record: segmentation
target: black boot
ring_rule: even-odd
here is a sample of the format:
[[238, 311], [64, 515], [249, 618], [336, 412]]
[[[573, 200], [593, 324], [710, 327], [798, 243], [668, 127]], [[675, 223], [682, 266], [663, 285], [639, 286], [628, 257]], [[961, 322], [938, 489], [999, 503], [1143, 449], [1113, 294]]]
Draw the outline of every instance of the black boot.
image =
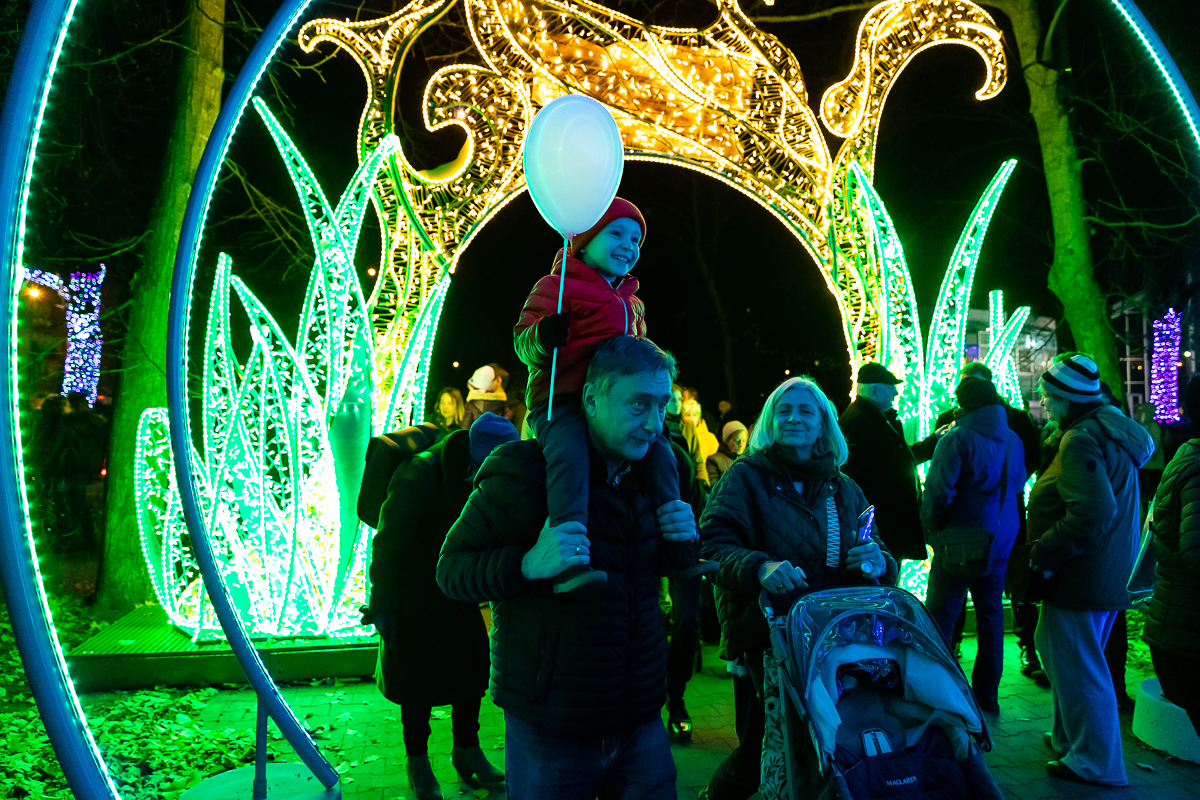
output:
[[407, 756], [406, 771], [408, 780], [418, 800], [443, 800], [443, 795], [439, 784], [433, 772], [429, 756]]
[[498, 770], [488, 760], [480, 747], [476, 746], [469, 748], [452, 747], [452, 764], [463, 780], [469, 783], [474, 779], [483, 784], [492, 784], [503, 783], [505, 778], [504, 773]]
[[1049, 687], [1050, 683], [1048, 677], [1040, 665], [1040, 661], [1033, 646], [1020, 646], [1021, 654], [1021, 674], [1031, 679], [1040, 686], [1045, 687]]

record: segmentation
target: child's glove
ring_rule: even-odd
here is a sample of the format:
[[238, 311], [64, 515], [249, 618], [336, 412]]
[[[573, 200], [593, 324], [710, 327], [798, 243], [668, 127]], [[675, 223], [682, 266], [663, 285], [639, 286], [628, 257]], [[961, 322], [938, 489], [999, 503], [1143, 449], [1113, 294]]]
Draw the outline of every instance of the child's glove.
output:
[[547, 316], [538, 323], [538, 336], [541, 346], [547, 350], [550, 350], [565, 344], [568, 338], [569, 320], [569, 312], [564, 312]]

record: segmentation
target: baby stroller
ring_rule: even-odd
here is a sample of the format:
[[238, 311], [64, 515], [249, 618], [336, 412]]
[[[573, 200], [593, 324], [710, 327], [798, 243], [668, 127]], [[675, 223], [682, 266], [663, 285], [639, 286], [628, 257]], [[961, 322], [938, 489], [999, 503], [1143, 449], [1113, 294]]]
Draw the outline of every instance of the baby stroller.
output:
[[798, 599], [786, 615], [776, 615], [765, 592], [759, 601], [767, 618], [772, 644], [764, 659], [765, 738], [763, 748], [761, 793], [766, 800], [901, 798], [960, 800], [1004, 800], [981, 755], [992, 748], [988, 731], [965, 676], [922, 603], [907, 591], [887, 586], [851, 586], [814, 592]]

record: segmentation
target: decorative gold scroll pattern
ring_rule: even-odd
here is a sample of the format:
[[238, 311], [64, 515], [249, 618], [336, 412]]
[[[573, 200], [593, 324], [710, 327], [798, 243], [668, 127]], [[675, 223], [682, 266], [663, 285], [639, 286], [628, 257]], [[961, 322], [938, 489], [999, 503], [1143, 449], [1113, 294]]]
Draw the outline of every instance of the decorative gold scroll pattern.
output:
[[[991, 98], [1004, 86], [1007, 68], [1000, 33], [988, 13], [968, 0], [890, 0], [870, 10], [859, 29], [853, 66], [848, 76], [825, 92], [821, 102], [821, 122], [844, 142], [832, 158], [794, 56], [774, 37], [756, 28], [734, 0], [717, 0], [719, 18], [706, 29], [652, 27], [586, 0], [461, 0], [471, 36], [484, 66], [450, 66], [433, 75], [425, 90], [425, 124], [432, 130], [457, 124], [468, 136], [456, 161], [433, 170], [420, 170], [398, 154], [376, 184], [376, 206], [385, 221], [384, 264], [371, 297], [378, 349], [377, 386], [386, 391], [399, 367], [395, 362], [434, 283], [449, 270], [483, 224], [525, 188], [520, 156], [526, 130], [538, 108], [566, 93], [586, 94], [605, 104], [619, 124], [628, 158], [675, 164], [709, 174], [755, 199], [791, 229], [817, 264], [840, 305], [852, 368], [874, 357], [882, 345], [880, 307], [888, 298], [866, 244], [867, 228], [856, 220], [858, 202], [848, 195], [846, 170], [855, 159], [871, 177], [880, 118], [889, 91], [911, 58], [930, 46], [953, 43], [972, 47], [984, 60], [988, 74], [977, 98]], [[417, 36], [446, 13], [455, 0], [415, 0], [394, 15], [361, 24], [321, 18], [303, 25], [298, 39], [306, 51], [329, 41], [349, 51], [366, 75], [369, 93], [358, 136], [361, 154], [393, 128], [393, 99], [406, 51]]]

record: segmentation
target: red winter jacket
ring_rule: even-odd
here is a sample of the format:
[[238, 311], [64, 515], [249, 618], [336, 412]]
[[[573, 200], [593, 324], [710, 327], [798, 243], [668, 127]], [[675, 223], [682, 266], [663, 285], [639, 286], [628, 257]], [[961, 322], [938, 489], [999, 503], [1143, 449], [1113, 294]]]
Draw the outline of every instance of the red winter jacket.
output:
[[[637, 278], [626, 275], [615, 288], [584, 262], [567, 255], [567, 282], [564, 289], [563, 311], [570, 314], [568, 341], [559, 349], [554, 391], [556, 396], [581, 392], [592, 355], [600, 342], [617, 335], [626, 334], [641, 338], [646, 336], [644, 304], [634, 295], [639, 285]], [[538, 280], [526, 301], [514, 331], [514, 347], [518, 356], [530, 369], [526, 403], [531, 410], [549, 399], [552, 349], [543, 347], [538, 336], [538, 323], [542, 318], [556, 313], [563, 252], [558, 251], [551, 274]]]

